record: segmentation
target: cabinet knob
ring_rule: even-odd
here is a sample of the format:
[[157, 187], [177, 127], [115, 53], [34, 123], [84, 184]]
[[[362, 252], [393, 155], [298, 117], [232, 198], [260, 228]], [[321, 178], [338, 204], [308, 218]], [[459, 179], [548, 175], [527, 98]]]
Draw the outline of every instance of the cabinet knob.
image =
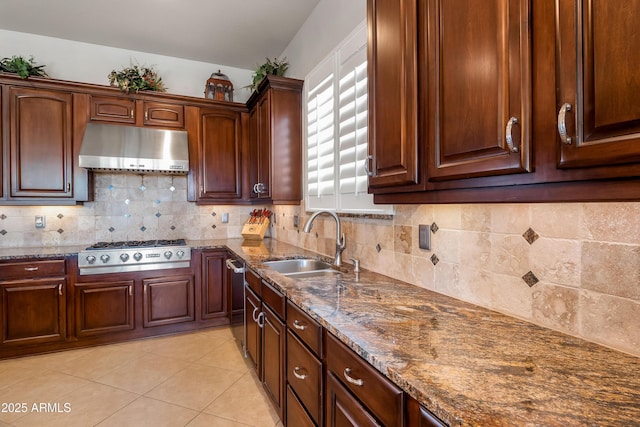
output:
[[567, 136], [566, 121], [566, 116], [567, 112], [572, 111], [571, 103], [564, 103], [560, 109], [558, 115], [558, 122], [557, 126], [559, 135], [561, 140], [564, 144], [571, 145], [572, 143], [572, 138]]
[[511, 117], [507, 123], [506, 128], [506, 141], [508, 148], [510, 152], [516, 153], [519, 151], [519, 147], [514, 145], [513, 140], [512, 132], [513, 126], [519, 123], [518, 119], [515, 117]]

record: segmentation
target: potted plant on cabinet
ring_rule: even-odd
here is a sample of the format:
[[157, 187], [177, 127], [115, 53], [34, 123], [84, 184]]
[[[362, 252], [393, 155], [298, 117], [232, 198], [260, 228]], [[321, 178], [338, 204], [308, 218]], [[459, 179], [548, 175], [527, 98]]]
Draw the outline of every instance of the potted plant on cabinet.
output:
[[266, 62], [259, 66], [253, 74], [252, 77], [252, 83], [249, 87], [255, 91], [258, 87], [261, 81], [268, 75], [284, 76], [288, 68], [289, 64], [286, 57], [281, 60], [266, 58]]
[[25, 79], [30, 76], [44, 77], [48, 76], [44, 69], [45, 65], [36, 65], [32, 56], [28, 59], [21, 56], [13, 56], [10, 58], [6, 57], [0, 60], [0, 72], [3, 72], [17, 74], [20, 78]]

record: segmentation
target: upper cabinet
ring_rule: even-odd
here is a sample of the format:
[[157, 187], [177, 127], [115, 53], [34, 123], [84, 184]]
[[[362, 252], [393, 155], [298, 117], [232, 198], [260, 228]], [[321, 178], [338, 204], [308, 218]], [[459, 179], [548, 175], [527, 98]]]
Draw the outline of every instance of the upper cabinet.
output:
[[195, 195], [189, 199], [201, 203], [234, 202], [242, 199], [242, 167], [241, 154], [243, 113], [222, 108], [189, 108], [187, 117], [192, 169], [189, 194]]
[[73, 175], [73, 126], [72, 111], [73, 98], [71, 93], [51, 90], [33, 89], [25, 87], [6, 86], [3, 94], [8, 104], [8, 132], [9, 154], [9, 199], [34, 198], [52, 198], [73, 199], [72, 183]]
[[269, 75], [263, 80], [258, 89], [251, 97], [247, 104], [250, 110], [248, 146], [246, 151], [247, 177], [247, 186], [245, 190], [250, 201], [270, 202], [277, 204], [299, 204], [302, 197], [302, 94], [303, 81], [299, 80]]
[[90, 105], [90, 120], [97, 121], [136, 125], [141, 126], [152, 126], [184, 128], [184, 105], [163, 102], [138, 100], [131, 98], [126, 98], [107, 96], [91, 96]]
[[526, 172], [531, 171], [531, 136], [530, 19], [529, 0], [429, 0], [426, 12], [422, 12], [426, 22], [419, 45], [426, 47], [421, 55], [424, 80], [421, 87], [421, 115], [425, 125], [429, 161], [428, 176], [431, 181]]
[[439, 203], [640, 200], [640, 188], [637, 184], [640, 159], [640, 103], [635, 95], [640, 89], [640, 57], [640, 38], [636, 29], [640, 13], [640, 0], [613, 2], [602, 0], [401, 0], [368, 0], [369, 47], [370, 169], [369, 189], [376, 203]]
[[618, 1], [596, 0], [587, 1], [557, 0], [556, 24], [557, 54], [557, 88], [558, 136], [560, 151], [557, 164], [562, 168], [574, 168], [640, 162], [640, 103], [637, 96], [640, 91], [640, 37], [638, 33], [638, 23], [640, 19], [640, 1], [635, 0]]

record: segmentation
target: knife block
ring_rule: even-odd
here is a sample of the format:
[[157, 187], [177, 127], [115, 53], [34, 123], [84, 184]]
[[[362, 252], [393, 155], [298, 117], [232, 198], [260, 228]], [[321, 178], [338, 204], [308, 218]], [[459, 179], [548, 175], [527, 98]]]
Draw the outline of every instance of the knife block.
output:
[[248, 220], [244, 225], [241, 232], [242, 237], [248, 240], [261, 240], [263, 239], [270, 222], [268, 218], [264, 217], [266, 218], [262, 218], [262, 222], [258, 223], [251, 223], [250, 224]]

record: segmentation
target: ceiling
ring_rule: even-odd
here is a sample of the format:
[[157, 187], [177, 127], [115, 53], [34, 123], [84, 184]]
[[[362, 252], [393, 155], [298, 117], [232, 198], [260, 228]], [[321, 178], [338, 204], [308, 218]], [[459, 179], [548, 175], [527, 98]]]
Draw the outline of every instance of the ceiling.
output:
[[175, 57], [253, 70], [267, 58], [280, 56], [320, 0], [155, 0], [0, 0], [0, 29], [29, 33], [125, 49]]

